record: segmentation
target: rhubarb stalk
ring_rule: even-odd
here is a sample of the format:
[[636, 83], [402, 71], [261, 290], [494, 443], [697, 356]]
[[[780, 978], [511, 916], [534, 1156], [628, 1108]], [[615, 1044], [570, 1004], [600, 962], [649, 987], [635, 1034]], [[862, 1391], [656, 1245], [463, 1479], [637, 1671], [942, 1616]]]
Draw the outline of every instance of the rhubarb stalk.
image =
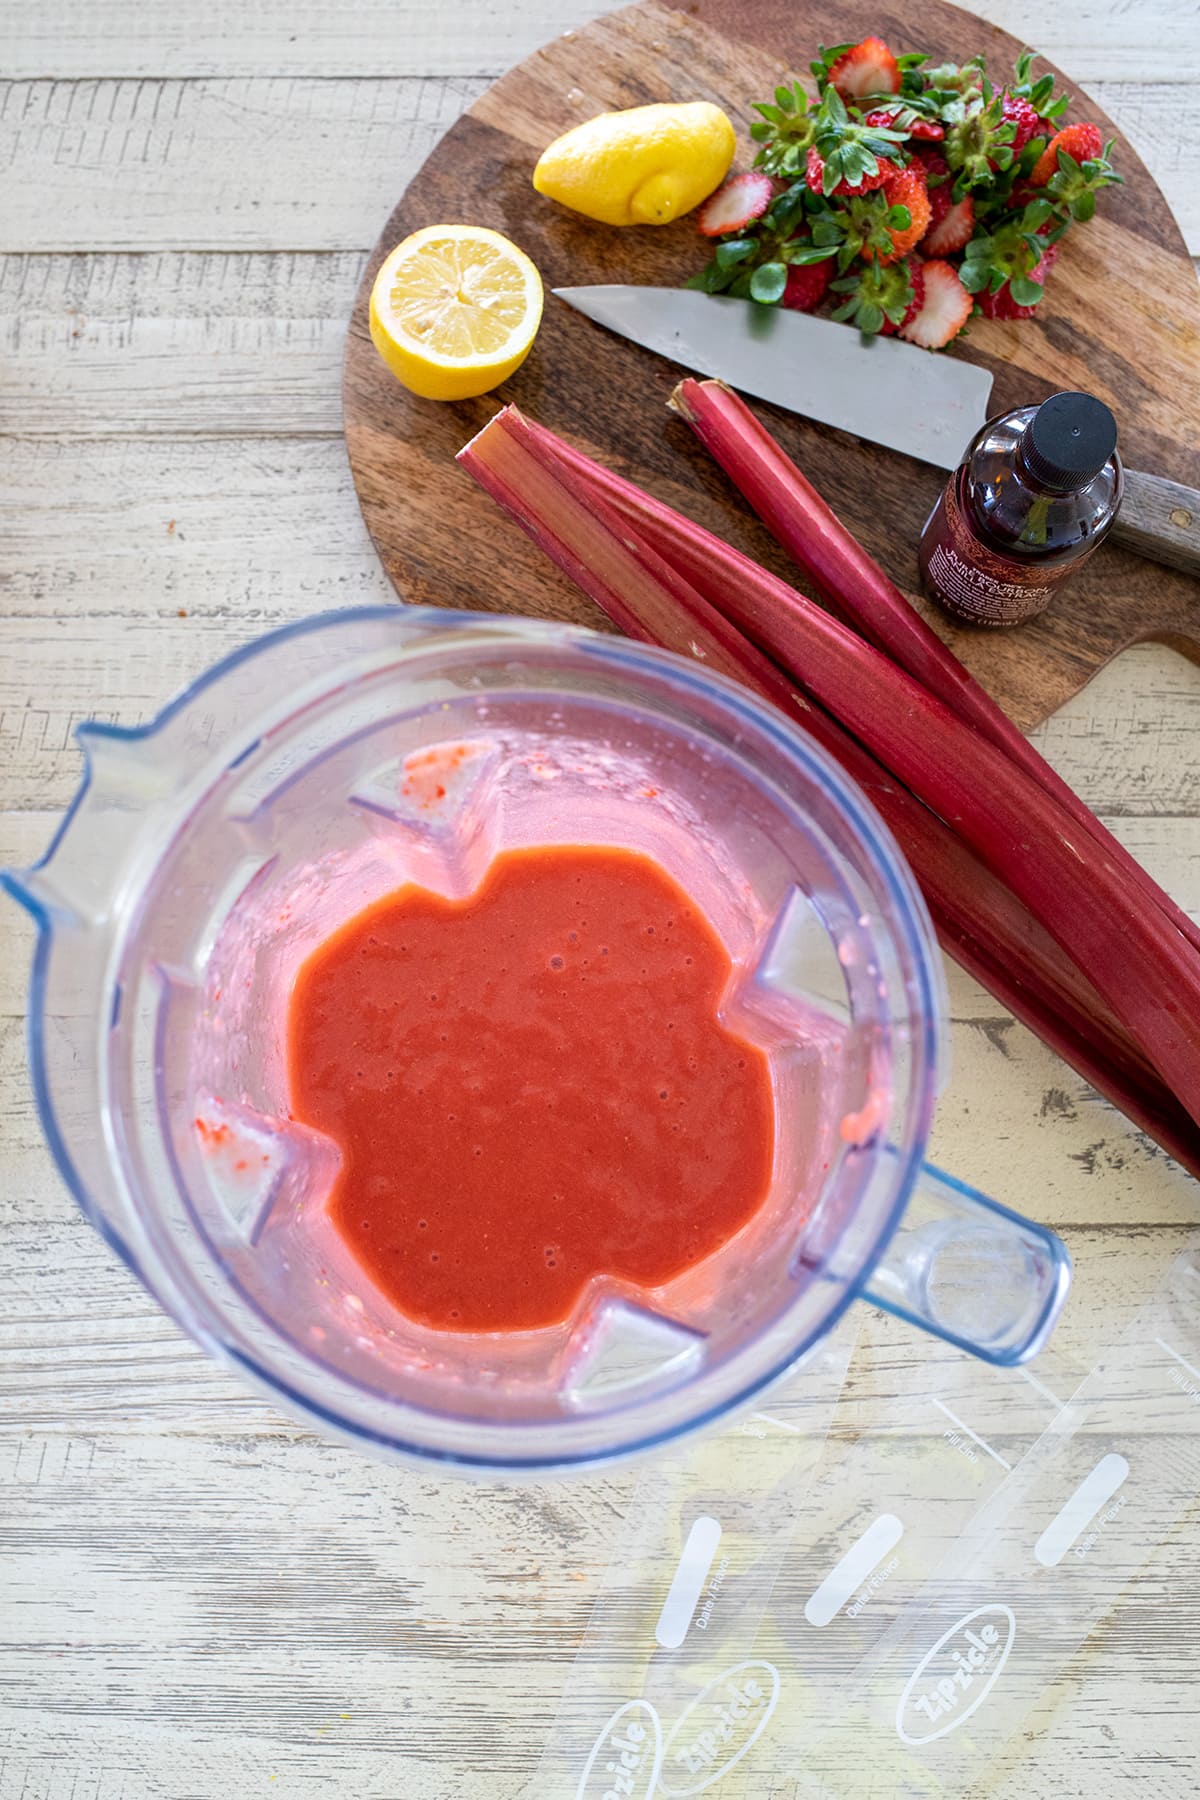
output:
[[[977, 852], [1041, 922], [1091, 980], [1193, 1117], [1200, 1119], [1200, 964], [1166, 915], [1146, 901], [1144, 889], [1028, 775], [884, 656], [777, 578], [762, 570], [753, 584], [745, 580], [709, 597], [737, 625]], [[679, 565], [693, 581], [703, 570]]]
[[945, 947], [997, 994], [1005, 1005], [1194, 1173], [1200, 1162], [1194, 1127], [1088, 984], [1003, 886], [947, 828], [773, 666], [693, 586], [594, 491], [579, 494], [579, 452], [570, 452], [555, 466], [551, 446], [567, 447], [507, 408], [460, 454], [463, 465], [627, 633], [694, 657], [742, 682], [796, 717], [871, 795], [921, 880]]
[[736, 392], [716, 381], [687, 378], [676, 388], [670, 404], [680, 414], [782, 546], [787, 550], [821, 595], [864, 636], [993, 743], [1046, 790], [1144, 892], [1195, 948], [1200, 948], [1200, 927], [1167, 895], [1038, 752], [868, 554]]
[[[795, 684], [784, 683], [787, 692], [803, 710], [802, 722], [869, 793], [900, 841], [930, 899], [932, 837], [924, 830], [916, 842], [912, 821], [922, 819], [939, 833], [943, 844], [936, 860], [946, 864], [950, 845], [959, 853], [958, 865], [945, 868], [937, 885], [952, 918], [956, 892], [977, 890], [982, 880], [989, 882], [989, 908], [981, 917], [1006, 924], [1000, 935], [1023, 967], [1031, 964], [1041, 990], [1070, 996], [1081, 1013], [1105, 1017], [1105, 1030], [1120, 1030], [1088, 981], [1076, 971], [1028, 912], [926, 808], [913, 801], [907, 790], [890, 778], [880, 764], [811, 701], [801, 700]], [[506, 417], [505, 427], [559, 462], [562, 480], [589, 492], [592, 506], [607, 504], [619, 515], [626, 535], [633, 529], [644, 547], [685, 577], [705, 601], [708, 619], [728, 628], [719, 608], [730, 584], [757, 580], [764, 572], [753, 560], [530, 419]], [[740, 667], [721, 669], [790, 710], [777, 692], [767, 691]], [[742, 656], [748, 650], [777, 681], [778, 669], [739, 632]], [[908, 824], [893, 816], [894, 795], [909, 801]], [[1148, 1064], [1124, 1037], [1125, 1052]], [[686, 633], [675, 647], [689, 653]]]

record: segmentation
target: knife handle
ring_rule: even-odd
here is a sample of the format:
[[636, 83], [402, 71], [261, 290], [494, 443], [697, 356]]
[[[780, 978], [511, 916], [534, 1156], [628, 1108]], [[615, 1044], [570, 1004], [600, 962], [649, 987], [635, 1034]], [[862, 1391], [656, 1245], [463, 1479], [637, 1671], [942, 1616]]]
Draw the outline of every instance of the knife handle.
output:
[[1200, 578], [1200, 492], [1161, 477], [1126, 468], [1122, 501], [1111, 530], [1111, 538], [1146, 558], [1177, 568]]

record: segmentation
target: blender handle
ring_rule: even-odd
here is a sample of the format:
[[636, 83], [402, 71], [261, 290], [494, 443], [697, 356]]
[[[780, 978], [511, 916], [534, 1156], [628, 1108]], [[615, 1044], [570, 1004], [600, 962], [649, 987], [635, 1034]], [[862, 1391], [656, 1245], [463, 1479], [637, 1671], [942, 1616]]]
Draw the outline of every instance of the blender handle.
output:
[[1028, 1360], [1042, 1348], [1061, 1310], [1070, 1284], [1071, 1262], [1065, 1243], [1053, 1232], [928, 1164], [923, 1164], [901, 1222], [870, 1275], [862, 1297], [989, 1363], [1010, 1366]]

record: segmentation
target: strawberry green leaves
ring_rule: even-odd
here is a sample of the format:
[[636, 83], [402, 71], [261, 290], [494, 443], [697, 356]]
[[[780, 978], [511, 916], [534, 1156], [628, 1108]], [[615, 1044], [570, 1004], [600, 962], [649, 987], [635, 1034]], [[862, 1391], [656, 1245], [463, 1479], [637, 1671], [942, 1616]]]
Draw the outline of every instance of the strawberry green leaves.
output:
[[833, 319], [853, 322], [864, 334], [873, 335], [883, 332], [889, 324], [894, 331], [903, 323], [915, 298], [913, 273], [906, 261], [884, 266], [872, 261], [857, 272], [831, 283], [832, 292], [843, 297], [832, 314]]
[[1016, 64], [1013, 81], [1007, 85], [1009, 94], [1026, 100], [1041, 119], [1049, 124], [1058, 120], [1068, 107], [1068, 96], [1064, 93], [1054, 96], [1054, 76], [1048, 72], [1035, 80], [1031, 79], [1032, 65], [1037, 59], [1032, 51], [1023, 51]]
[[750, 275], [749, 294], [752, 299], [767, 305], [774, 304], [782, 298], [787, 283], [787, 265], [781, 261], [772, 261], [761, 265]]
[[1056, 149], [1057, 173], [1051, 176], [1045, 190], [1058, 208], [1065, 207], [1074, 221], [1086, 222], [1094, 216], [1097, 192], [1107, 185], [1122, 183], [1123, 179], [1112, 167], [1110, 159], [1114, 140], [1109, 139], [1100, 156], [1087, 158], [1080, 162], [1061, 146]]
[[1009, 283], [1010, 292], [1015, 303], [1022, 306], [1038, 304], [1044, 291], [1043, 285], [1027, 276], [1014, 276]]
[[966, 246], [959, 274], [964, 287], [973, 294], [998, 293], [1007, 283], [1014, 302], [1024, 306], [1035, 306], [1042, 296], [1042, 286], [1030, 277], [1067, 228], [1067, 222], [1061, 220], [1048, 199], [1034, 198], [1020, 212], [1001, 219], [990, 231], [978, 232]]
[[896, 129], [866, 125], [852, 117], [837, 90], [831, 86], [826, 88], [814, 118], [813, 146], [823, 165], [822, 192], [828, 198], [840, 187], [853, 188], [868, 184], [880, 174], [880, 161], [899, 161], [898, 147], [905, 141], [906, 133]]
[[[1028, 316], [1040, 303], [1059, 241], [1071, 224], [1092, 218], [1100, 190], [1121, 179], [1095, 125], [1060, 123], [1069, 103], [1050, 73], [1037, 73], [1034, 53], [1023, 51], [1007, 81], [992, 81], [981, 54], [961, 64], [933, 64], [925, 53], [894, 54], [882, 40], [869, 36], [857, 44], [822, 45], [810, 66], [815, 95], [797, 78], [780, 83], [771, 99], [757, 104], [750, 132], [757, 147], [753, 170], [731, 180], [762, 184], [757, 209], [718, 211], [700, 228], [715, 241], [711, 261], [688, 282], [694, 288], [807, 310], [823, 307], [869, 334], [894, 332], [916, 304], [909, 270], [941, 267], [953, 330], [971, 295], [977, 312], [1006, 320]], [[916, 321], [914, 341], [937, 346], [947, 339]]]
[[804, 170], [807, 151], [813, 141], [816, 125], [807, 93], [800, 80], [776, 89], [773, 103], [756, 104], [754, 110], [759, 116], [750, 126], [750, 137], [761, 146], [754, 165], [771, 176], [791, 179]]

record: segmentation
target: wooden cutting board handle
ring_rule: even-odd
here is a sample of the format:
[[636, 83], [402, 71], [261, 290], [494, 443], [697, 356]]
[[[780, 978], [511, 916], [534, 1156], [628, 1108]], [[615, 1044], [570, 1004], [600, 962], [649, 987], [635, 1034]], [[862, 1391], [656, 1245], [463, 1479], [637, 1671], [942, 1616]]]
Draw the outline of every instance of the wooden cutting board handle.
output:
[[1125, 469], [1123, 499], [1110, 536], [1142, 556], [1200, 578], [1200, 491], [1137, 470]]

